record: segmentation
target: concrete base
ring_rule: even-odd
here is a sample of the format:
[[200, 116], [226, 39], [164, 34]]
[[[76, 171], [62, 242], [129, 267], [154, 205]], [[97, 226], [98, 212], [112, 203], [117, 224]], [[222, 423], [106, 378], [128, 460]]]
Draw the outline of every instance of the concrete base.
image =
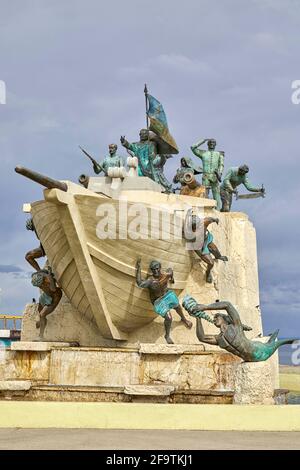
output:
[[181, 430], [259, 431], [300, 431], [300, 405], [284, 406], [253, 405], [249, 406], [229, 405], [219, 405], [215, 406], [184, 404], [173, 405], [168, 404], [114, 403], [88, 403], [30, 402], [18, 401], [8, 402], [0, 401], [0, 428], [57, 428], [122, 429]]

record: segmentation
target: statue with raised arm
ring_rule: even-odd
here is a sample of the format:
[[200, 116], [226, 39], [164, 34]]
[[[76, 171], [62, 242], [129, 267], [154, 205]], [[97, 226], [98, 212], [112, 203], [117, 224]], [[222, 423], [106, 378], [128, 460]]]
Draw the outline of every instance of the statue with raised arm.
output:
[[95, 159], [88, 154], [84, 149], [80, 147], [80, 148], [83, 152], [91, 161], [93, 165], [93, 169], [96, 174], [101, 174], [99, 173], [103, 172], [105, 176], [108, 176], [108, 172], [109, 168], [122, 167], [124, 166], [124, 161], [122, 157], [117, 154], [117, 148], [118, 148], [117, 144], [111, 143], [113, 144], [109, 144], [108, 149], [109, 151], [109, 155], [104, 158], [102, 162], [98, 163]]
[[211, 283], [214, 281], [211, 272], [215, 262], [215, 260], [228, 261], [227, 256], [223, 256], [214, 242], [212, 233], [208, 230], [208, 226], [212, 223], [219, 223], [219, 218], [207, 217], [201, 219], [196, 215], [193, 214], [192, 209], [189, 209], [186, 215], [184, 225], [184, 230], [183, 234], [185, 239], [190, 243], [194, 251], [207, 266], [206, 273], [206, 282]]
[[231, 167], [227, 172], [221, 185], [220, 191], [222, 203], [221, 212], [230, 212], [232, 203], [232, 194], [237, 194], [237, 189], [236, 189], [239, 185], [243, 184], [248, 191], [256, 193], [260, 193], [261, 196], [264, 196], [265, 190], [263, 186], [259, 188], [252, 185], [249, 180], [247, 175], [249, 171], [249, 167], [246, 165], [242, 165], [238, 167]]
[[[217, 202], [216, 209], [221, 210], [220, 184], [222, 175], [224, 167], [224, 152], [215, 150], [216, 146], [216, 139], [205, 139], [191, 146], [192, 152], [202, 160], [203, 171], [202, 182], [203, 186], [210, 187], [212, 191], [213, 198]], [[208, 150], [203, 150], [198, 148], [207, 141]]]
[[147, 129], [141, 129], [139, 134], [140, 138], [140, 141], [135, 143], [131, 143], [126, 140], [125, 136], [121, 136], [120, 140], [122, 145], [127, 149], [129, 149], [138, 159], [138, 176], [146, 176], [154, 180], [153, 161], [157, 154], [157, 147], [156, 142], [150, 139], [150, 131]]
[[[36, 259], [40, 258], [45, 256], [45, 252], [43, 247], [41, 243], [40, 243], [39, 247], [33, 249], [26, 253], [25, 258], [28, 263], [37, 271], [40, 271], [41, 269]], [[32, 217], [26, 220], [26, 229], [34, 232], [38, 240], [39, 240], [39, 238], [36, 231]]]
[[44, 338], [44, 333], [47, 323], [47, 316], [55, 310], [61, 299], [62, 295], [62, 290], [57, 284], [53, 274], [50, 267], [48, 269], [42, 270], [38, 272], [32, 274], [31, 282], [34, 287], [38, 287], [43, 292], [40, 296], [38, 305], [39, 319], [36, 324], [36, 327], [40, 329], [39, 339], [42, 341]]
[[[274, 352], [281, 346], [287, 344], [292, 344], [296, 339], [277, 340], [279, 330], [274, 332], [266, 343], [261, 342], [248, 339], [243, 331], [252, 329], [242, 324], [239, 313], [230, 302], [224, 301], [213, 303], [208, 305], [198, 304], [195, 299], [187, 295], [183, 301], [183, 306], [188, 313], [197, 319], [196, 333], [200, 342], [218, 346], [235, 355], [240, 357], [246, 362], [255, 362], [264, 361], [271, 357]], [[220, 329], [220, 333], [215, 335], [209, 334], [205, 334], [202, 323], [203, 314], [207, 311], [218, 311], [225, 310], [226, 314], [218, 312], [214, 314], [213, 321], [214, 325]]]
[[172, 192], [172, 185], [166, 178], [163, 172], [165, 163], [173, 155], [167, 154], [158, 154], [158, 147], [156, 141], [157, 136], [149, 131], [148, 129], [141, 129], [139, 134], [140, 138], [140, 141], [135, 143], [129, 143], [125, 138], [125, 136], [121, 136], [121, 144], [138, 158], [138, 176], [146, 176], [162, 186], [167, 193]]
[[136, 282], [139, 288], [145, 288], [149, 289], [150, 299], [154, 307], [154, 311], [164, 319], [165, 335], [166, 342], [169, 344], [174, 344], [170, 336], [172, 320], [170, 310], [173, 309], [178, 313], [184, 325], [188, 328], [192, 328], [192, 322], [186, 319], [185, 317], [177, 296], [174, 291], [168, 288], [168, 283], [174, 283], [173, 269], [169, 268], [164, 272], [161, 271], [161, 262], [153, 260], [150, 264], [149, 268], [150, 268], [152, 274], [147, 279], [143, 280], [141, 276], [141, 259], [139, 258], [136, 264]]

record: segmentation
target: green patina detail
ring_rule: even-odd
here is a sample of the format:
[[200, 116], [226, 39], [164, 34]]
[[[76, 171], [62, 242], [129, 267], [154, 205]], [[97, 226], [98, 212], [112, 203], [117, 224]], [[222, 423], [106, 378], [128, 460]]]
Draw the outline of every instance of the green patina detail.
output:
[[[221, 206], [220, 187], [219, 182], [221, 178], [224, 167], [224, 152], [216, 151], [215, 148], [216, 142], [212, 139], [204, 139], [206, 140], [197, 143], [191, 146], [191, 149], [194, 154], [201, 159], [203, 169], [202, 184], [207, 187], [211, 188], [213, 196], [217, 203], [217, 210], [221, 210]], [[208, 140], [208, 150], [202, 150], [198, 147]]]
[[107, 176], [108, 174], [108, 170], [109, 168], [120, 167], [124, 166], [124, 162], [122, 157], [118, 155], [114, 154], [116, 155], [110, 156], [110, 155], [105, 157], [103, 161], [101, 163], [97, 163], [97, 167], [95, 164], [94, 169], [95, 173], [98, 174], [102, 172]]

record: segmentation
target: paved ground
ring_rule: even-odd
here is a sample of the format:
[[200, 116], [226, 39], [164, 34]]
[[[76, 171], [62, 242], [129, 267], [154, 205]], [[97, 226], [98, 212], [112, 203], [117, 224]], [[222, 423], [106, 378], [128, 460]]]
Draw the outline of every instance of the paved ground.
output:
[[0, 450], [55, 449], [81, 450], [96, 449], [110, 449], [114, 450], [131, 449], [143, 449], [147, 450], [164, 449], [196, 450], [234, 449], [300, 449], [300, 432], [254, 432], [174, 431], [144, 431], [84, 429], [0, 429]]

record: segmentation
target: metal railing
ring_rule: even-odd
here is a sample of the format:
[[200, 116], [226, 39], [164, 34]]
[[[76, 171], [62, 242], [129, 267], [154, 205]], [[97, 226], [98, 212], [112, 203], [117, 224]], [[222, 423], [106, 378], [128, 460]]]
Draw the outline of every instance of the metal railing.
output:
[[[21, 315], [14, 315], [0, 314], [0, 329], [7, 329], [20, 330], [21, 328], [21, 324], [23, 316]], [[11, 327], [12, 325], [12, 329]]]

